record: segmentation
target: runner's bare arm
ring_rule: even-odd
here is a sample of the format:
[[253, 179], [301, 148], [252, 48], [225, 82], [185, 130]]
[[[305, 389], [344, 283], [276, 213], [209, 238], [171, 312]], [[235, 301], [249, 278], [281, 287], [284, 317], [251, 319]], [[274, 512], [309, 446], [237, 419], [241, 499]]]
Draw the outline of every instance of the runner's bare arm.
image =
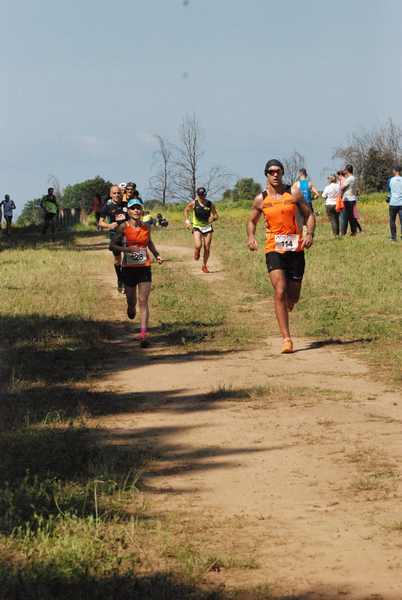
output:
[[211, 215], [209, 219], [210, 224], [211, 223], [214, 221], [218, 220], [219, 217], [214, 204], [212, 204], [211, 207]]
[[196, 202], [192, 201], [188, 203], [184, 209], [185, 225], [188, 229], [189, 228], [191, 227], [191, 223], [189, 217], [189, 213], [193, 210], [195, 203]]
[[303, 241], [302, 247], [307, 249], [310, 248], [313, 243], [313, 240], [316, 223], [316, 220], [313, 212], [301, 196], [297, 200], [298, 207], [304, 218], [305, 223], [307, 231], [305, 237]]
[[313, 184], [310, 183], [310, 188], [315, 200], [316, 199], [319, 198], [319, 193]]
[[258, 244], [255, 237], [256, 229], [257, 225], [262, 213], [262, 208], [263, 198], [262, 193], [256, 196], [253, 204], [250, 215], [249, 220], [247, 224], [247, 233], [248, 239], [247, 243], [250, 250], [255, 252], [258, 248]]
[[159, 254], [151, 238], [152, 237], [149, 238], [148, 247], [149, 249], [159, 264], [160, 264], [164, 261], [163, 260]]
[[100, 217], [99, 222], [99, 226], [101, 229], [110, 230], [116, 229], [118, 227], [118, 223], [114, 222], [115, 223], [107, 223], [107, 220], [106, 222], [105, 217]]
[[292, 195], [296, 195], [299, 191], [299, 183], [300, 182], [296, 181], [292, 184], [291, 189], [291, 191]]
[[114, 251], [126, 253], [130, 250], [130, 249], [123, 245], [123, 237], [124, 225], [120, 225], [116, 224], [118, 227], [118, 231], [117, 229], [116, 233], [111, 241], [109, 246], [109, 250]]

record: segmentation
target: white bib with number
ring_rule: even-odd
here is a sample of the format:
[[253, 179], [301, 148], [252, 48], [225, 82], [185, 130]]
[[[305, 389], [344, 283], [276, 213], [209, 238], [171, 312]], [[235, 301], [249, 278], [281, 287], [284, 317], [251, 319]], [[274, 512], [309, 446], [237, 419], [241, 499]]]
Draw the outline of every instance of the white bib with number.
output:
[[212, 231], [212, 225], [209, 225], [201, 227], [196, 227], [200, 232], [204, 234], [208, 233]]
[[287, 234], [289, 235], [283, 234], [285, 235], [275, 235], [275, 247], [276, 251], [295, 251], [298, 249], [299, 241], [299, 234]]
[[125, 254], [125, 261], [128, 266], [142, 266], [146, 263], [147, 259], [147, 253], [146, 248], [139, 247], [133, 252]]

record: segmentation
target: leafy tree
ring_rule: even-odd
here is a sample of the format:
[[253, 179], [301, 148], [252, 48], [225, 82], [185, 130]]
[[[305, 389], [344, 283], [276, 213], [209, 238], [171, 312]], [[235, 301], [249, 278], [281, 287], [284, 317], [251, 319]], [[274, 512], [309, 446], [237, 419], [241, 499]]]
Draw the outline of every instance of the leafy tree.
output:
[[261, 185], [252, 178], [240, 178], [236, 183], [232, 189], [225, 190], [223, 194], [223, 200], [239, 201], [240, 200], [253, 200], [257, 194], [261, 193]]
[[110, 187], [112, 183], [103, 179], [102, 177], [96, 176], [95, 178], [83, 181], [73, 185], [68, 185], [65, 189], [61, 201], [61, 206], [65, 208], [82, 208], [87, 211], [90, 211], [93, 200], [96, 194], [100, 194], [104, 198], [108, 198]]
[[17, 220], [17, 224], [21, 226], [38, 225], [43, 222], [43, 212], [40, 205], [41, 201], [41, 198], [37, 198], [26, 202], [22, 211]]
[[387, 181], [391, 175], [395, 160], [391, 152], [381, 151], [375, 148], [370, 148], [367, 154], [362, 175], [362, 179], [364, 184], [364, 189], [368, 192], [381, 192], [387, 189]]
[[387, 179], [391, 175], [392, 165], [402, 162], [402, 128], [389, 119], [385, 124], [376, 129], [355, 132], [350, 136], [346, 145], [338, 147], [335, 151], [333, 158], [341, 159], [345, 164], [350, 162], [354, 167], [354, 174], [358, 177], [359, 186], [362, 191], [385, 191]]

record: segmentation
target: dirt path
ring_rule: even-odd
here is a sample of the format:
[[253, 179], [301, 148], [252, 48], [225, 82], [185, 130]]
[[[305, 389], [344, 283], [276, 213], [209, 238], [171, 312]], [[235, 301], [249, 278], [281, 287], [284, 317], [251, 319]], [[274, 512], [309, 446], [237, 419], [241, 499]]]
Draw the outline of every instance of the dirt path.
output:
[[[401, 394], [372, 379], [367, 367], [337, 347], [297, 338], [295, 355], [283, 356], [278, 353], [280, 340], [268, 338], [254, 350], [215, 354], [180, 354], [167, 348], [149, 349], [133, 368], [121, 370], [101, 383], [102, 387], [142, 397], [141, 411], [101, 419], [110, 432], [110, 439], [128, 439], [138, 435], [150, 445], [162, 449], [161, 458], [145, 473], [144, 484], [163, 510], [217, 516], [231, 525], [225, 531], [228, 552], [245, 541], [259, 568], [232, 579], [231, 585], [271, 583], [282, 599], [296, 593], [300, 598], [402, 600], [402, 522], [400, 473], [401, 439]], [[201, 276], [199, 265], [192, 262], [188, 248], [164, 247], [164, 255], [182, 258], [193, 276]], [[224, 279], [223, 267], [215, 257], [211, 262], [212, 275], [203, 276], [209, 283]], [[215, 578], [225, 581], [223, 573]]]

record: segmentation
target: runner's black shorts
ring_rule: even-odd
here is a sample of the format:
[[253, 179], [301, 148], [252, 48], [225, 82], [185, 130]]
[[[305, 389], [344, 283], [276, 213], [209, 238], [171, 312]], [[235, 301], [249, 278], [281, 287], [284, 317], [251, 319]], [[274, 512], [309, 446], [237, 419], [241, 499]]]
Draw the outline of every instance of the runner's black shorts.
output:
[[297, 281], [301, 281], [303, 278], [305, 267], [305, 261], [304, 252], [288, 252], [280, 253], [275, 251], [266, 253], [266, 263], [268, 272], [276, 270], [283, 270], [287, 279]]
[[151, 282], [152, 280], [152, 276], [151, 267], [145, 267], [123, 267], [121, 271], [121, 277], [123, 282], [125, 286], [130, 287], [135, 287], [138, 283]]

